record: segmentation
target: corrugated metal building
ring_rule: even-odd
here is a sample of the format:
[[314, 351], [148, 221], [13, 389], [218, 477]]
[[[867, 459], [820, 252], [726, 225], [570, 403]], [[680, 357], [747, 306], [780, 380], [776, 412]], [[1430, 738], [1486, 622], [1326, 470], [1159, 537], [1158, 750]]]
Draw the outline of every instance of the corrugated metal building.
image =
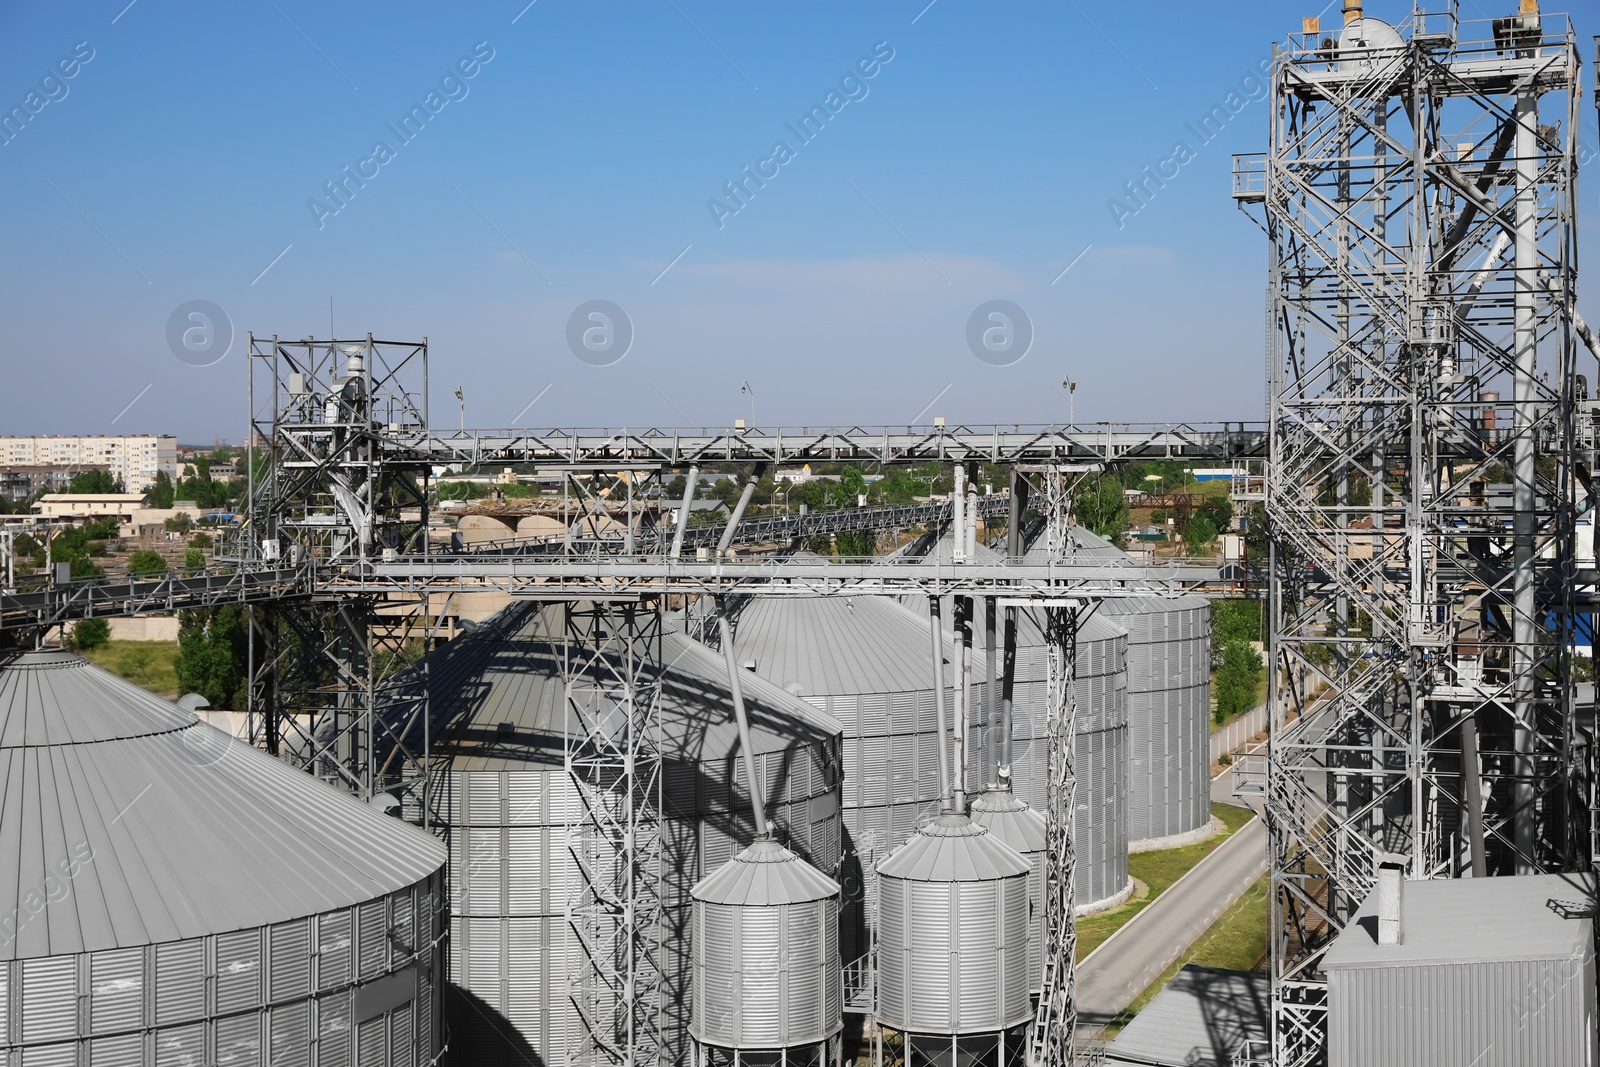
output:
[[16, 1067], [184, 1064], [281, 1065], [429, 1064], [442, 1046], [437, 986], [442, 976], [443, 848], [437, 840], [199, 722], [194, 716], [65, 652], [8, 653], [0, 662], [0, 968], [0, 1059]]
[[[739, 663], [841, 722], [843, 729], [845, 861], [840, 877], [845, 902], [840, 952], [848, 963], [865, 953], [876, 884], [875, 865], [924, 821], [938, 814], [937, 732], [931, 635], [926, 619], [884, 597], [795, 598], [752, 598], [739, 608], [734, 636]], [[945, 642], [945, 684], [950, 684], [954, 650]], [[975, 720], [969, 733], [975, 747], [982, 730]]]
[[[555, 1065], [581, 1050], [581, 1028], [572, 1003], [574, 978], [584, 973], [566, 912], [582, 885], [568, 845], [585, 816], [564, 765], [565, 736], [574, 726], [560, 672], [559, 612], [517, 601], [479, 627], [427, 656], [441, 815], [450, 828], [452, 1017], [459, 1020], [451, 1046], [471, 1064], [527, 1050]], [[691, 888], [702, 876], [723, 866], [755, 833], [723, 658], [683, 633], [663, 634], [660, 712], [665, 769], [666, 1038], [665, 1060], [686, 1063], [691, 1003]], [[839, 723], [754, 676], [742, 684], [770, 817], [788, 846], [824, 873], [837, 870], [840, 850]], [[408, 674], [410, 684], [420, 687], [421, 665]]]
[[1378, 1063], [1413, 1067], [1522, 1067], [1551, 1064], [1587, 1067], [1597, 1062], [1596, 978], [1594, 946], [1594, 884], [1593, 875], [1542, 875], [1401, 882], [1398, 944], [1377, 943], [1377, 892], [1360, 907], [1355, 920], [1329, 949], [1323, 964], [1328, 977], [1328, 1067], [1368, 1067]]

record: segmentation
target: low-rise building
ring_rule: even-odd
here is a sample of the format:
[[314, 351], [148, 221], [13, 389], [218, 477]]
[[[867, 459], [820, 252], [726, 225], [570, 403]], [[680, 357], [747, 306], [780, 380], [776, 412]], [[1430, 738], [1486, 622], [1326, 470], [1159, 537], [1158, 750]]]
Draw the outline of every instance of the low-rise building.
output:
[[114, 517], [124, 524], [132, 522], [136, 514], [144, 509], [144, 493], [77, 494], [51, 493], [42, 497], [32, 507], [33, 512], [40, 517], [53, 519], [70, 518], [99, 518]]

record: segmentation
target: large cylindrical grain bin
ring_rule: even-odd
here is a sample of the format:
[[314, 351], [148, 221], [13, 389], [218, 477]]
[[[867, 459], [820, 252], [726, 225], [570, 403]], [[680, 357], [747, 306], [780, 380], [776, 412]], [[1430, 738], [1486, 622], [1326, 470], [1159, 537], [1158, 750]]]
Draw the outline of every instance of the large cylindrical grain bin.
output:
[[1107, 598], [1101, 602], [1099, 613], [1127, 630], [1128, 820], [1130, 847], [1135, 851], [1178, 846], [1200, 840], [1212, 832], [1209, 771], [1210, 669], [1210, 606], [1202, 596], [1188, 595], [1175, 597], [1151, 596]]
[[[563, 762], [567, 735], [578, 727], [562, 686], [560, 610], [518, 601], [471, 632], [435, 651], [406, 675], [413, 694], [431, 689], [436, 817], [449, 827], [452, 898], [451, 983], [454, 1053], [462, 1064], [492, 1062], [495, 1056], [534, 1055], [553, 1065], [592, 1055], [577, 1006], [591, 1007], [601, 997], [574, 929], [571, 905], [583, 895], [584, 879], [570, 849], [583, 840], [586, 812]], [[657, 673], [662, 760], [661, 997], [665, 1062], [685, 1063], [690, 1055], [692, 916], [690, 890], [707, 872], [719, 869], [755, 834], [723, 657], [678, 631], [663, 632]], [[838, 724], [825, 714], [748, 674], [742, 682], [768, 813], [783, 843], [821, 871], [837, 870], [840, 849]]]
[[836, 1061], [843, 1022], [838, 944], [839, 884], [772, 840], [761, 838], [694, 887], [693, 1035], [696, 1067], [733, 1067], [738, 1064], [781, 1063], [804, 1067], [830, 1067]]
[[[753, 672], [840, 721], [843, 729], [844, 865], [840, 875], [845, 900], [841, 951], [847, 964], [863, 958], [869, 946], [877, 863], [940, 810], [932, 635], [927, 619], [885, 597], [860, 596], [819, 598], [755, 597], [741, 605], [734, 625], [739, 661]], [[951, 683], [955, 657], [953, 647], [945, 640], [943, 669], [947, 688]], [[975, 742], [981, 724], [972, 724]]]
[[[1129, 725], [1127, 715], [1127, 632], [1099, 611], [1080, 613], [1077, 635], [1074, 688], [1077, 728], [1074, 752], [1077, 786], [1072, 828], [1077, 855], [1074, 886], [1077, 913], [1088, 914], [1115, 906], [1131, 892], [1127, 861], [1128, 838], [1126, 760]], [[1042, 609], [1017, 610], [1017, 647], [1013, 696], [1012, 747], [1012, 788], [1017, 798], [1042, 814], [1045, 810], [1048, 769], [1047, 708], [1048, 658]], [[994, 780], [992, 768], [999, 739], [982, 730], [982, 744], [968, 746], [968, 779], [975, 789]], [[985, 677], [986, 635], [981, 604], [975, 610], [972, 630], [974, 679]], [[924, 560], [925, 564], [951, 565], [951, 542], [947, 535]], [[988, 566], [1003, 562], [1002, 557], [981, 545], [968, 558]], [[985, 720], [983, 689], [975, 685], [974, 723]], [[927, 617], [926, 597], [904, 597], [907, 607]], [[997, 661], [1004, 641], [1003, 612], [996, 625]], [[942, 613], [947, 632], [953, 613], [947, 605]], [[1028, 561], [1039, 562], [1043, 550], [1038, 548]]]
[[1001, 788], [981, 793], [971, 801], [969, 816], [974, 823], [986, 829], [996, 839], [1007, 845], [1029, 862], [1029, 989], [1033, 994], [1042, 990], [1045, 958], [1046, 930], [1045, 886], [1047, 849], [1047, 825], [1044, 816], [1018, 799], [1010, 790]]
[[436, 839], [198, 721], [190, 714], [68, 653], [36, 650], [0, 656], [0, 984], [0, 1061], [36, 1067], [82, 1065], [267, 1064], [430, 1064], [443, 1048], [438, 992], [443, 979], [444, 848]]
[[880, 865], [876, 957], [878, 1023], [905, 1036], [911, 1062], [985, 1062], [991, 1049], [999, 1053], [996, 1063], [1006, 1063], [1020, 1046], [1033, 1013], [1029, 993], [1029, 862], [964, 815], [950, 814], [934, 819]]
[[[1203, 839], [1214, 830], [1210, 812], [1209, 749], [1210, 691], [1210, 611], [1207, 599], [1192, 594], [1107, 597], [1100, 601], [1098, 613], [1128, 630], [1128, 744], [1127, 795], [1130, 850], [1137, 851], [1173, 847]], [[1081, 527], [1074, 526], [1075, 558], [1106, 564], [1140, 566], [1136, 560], [1105, 539]], [[1042, 560], [1045, 548], [1036, 543], [1027, 558]]]

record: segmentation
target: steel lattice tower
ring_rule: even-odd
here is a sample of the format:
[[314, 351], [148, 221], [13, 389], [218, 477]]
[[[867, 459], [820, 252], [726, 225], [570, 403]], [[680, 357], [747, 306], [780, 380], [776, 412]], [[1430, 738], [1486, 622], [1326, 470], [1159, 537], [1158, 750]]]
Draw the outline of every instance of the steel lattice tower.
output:
[[1268, 358], [1270, 459], [1265, 498], [1272, 533], [1269, 648], [1272, 721], [1266, 788], [1272, 886], [1273, 1064], [1290, 1067], [1323, 1063], [1326, 999], [1321, 957], [1389, 864], [1418, 879], [1570, 870], [1583, 863], [1572, 766], [1574, 525], [1580, 477], [1575, 434], [1580, 395], [1574, 334], [1576, 143], [1580, 66], [1570, 23], [1524, 0], [1519, 15], [1480, 23], [1458, 21], [1454, 10], [1414, 14], [1396, 29], [1361, 14], [1358, 0], [1346, 0], [1346, 26], [1325, 36], [1312, 21], [1275, 56], [1269, 153], [1236, 161], [1235, 199], [1259, 207], [1270, 244]]
[[[342, 579], [398, 554], [426, 554], [430, 465], [397, 457], [384, 444], [389, 436], [427, 427], [427, 342], [386, 342], [367, 337], [348, 341], [248, 338], [247, 366], [252, 434], [247, 448], [249, 501], [242, 537], [225, 556], [242, 567], [289, 565], [318, 576], [310, 595], [249, 608], [249, 714], [251, 742], [365, 799], [389, 790], [398, 802], [420, 802], [427, 822], [425, 755], [428, 722], [422, 708], [399, 716], [384, 682], [404, 660], [404, 645], [416, 638], [416, 597], [359, 595], [338, 589]], [[408, 718], [419, 737], [403, 741]]]

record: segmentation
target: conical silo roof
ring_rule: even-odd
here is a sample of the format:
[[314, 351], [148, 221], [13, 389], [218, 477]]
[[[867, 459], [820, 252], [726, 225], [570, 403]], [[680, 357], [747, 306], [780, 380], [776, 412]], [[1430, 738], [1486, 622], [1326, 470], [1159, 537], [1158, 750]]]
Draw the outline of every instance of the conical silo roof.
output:
[[[932, 688], [931, 641], [926, 620], [889, 598], [874, 596], [839, 596], [835, 597], [754, 597], [741, 608], [734, 635], [739, 661], [791, 693], [802, 696], [904, 693]], [[948, 660], [954, 653], [948, 640], [943, 651]]]
[[[1124, 629], [1097, 612], [1079, 616], [1078, 634], [1081, 643], [1113, 640], [1126, 635]], [[1018, 612], [1017, 639], [1021, 648], [1041, 646], [1045, 643], [1043, 627], [1038, 609], [1025, 609]], [[906, 561], [925, 566], [953, 563], [953, 535], [947, 533], [939, 539], [928, 553], [919, 557], [907, 557]], [[985, 564], [1004, 564], [1005, 558], [980, 543], [968, 557], [970, 562]], [[904, 594], [899, 602], [925, 621], [927, 617], [927, 596], [918, 594]], [[975, 653], [985, 649], [984, 624], [980, 612], [972, 619], [971, 638]], [[1132, 565], [1131, 558], [1080, 527], [1074, 527], [1075, 534], [1097, 541], [1122, 561]], [[1045, 562], [1046, 557], [1042, 543], [1024, 557], [1029, 564]], [[944, 597], [943, 622], [947, 632], [953, 627], [953, 612], [949, 605], [950, 597]], [[1110, 555], [1097, 555], [1090, 558], [1111, 560]]]
[[[0, 869], [0, 915], [15, 915], [21, 907], [36, 915], [0, 946], [0, 960], [90, 952], [180, 940], [262, 926], [361, 904], [413, 886], [439, 871], [447, 857], [438, 840], [206, 725], [192, 715], [66, 652], [32, 651], [0, 656]], [[48, 901], [41, 912], [29, 904], [37, 896]]]
[[1029, 874], [1030, 864], [1019, 853], [964, 815], [944, 814], [930, 821], [877, 867], [880, 877], [929, 882], [982, 881]]
[[691, 891], [694, 898], [705, 903], [735, 906], [772, 907], [823, 900], [836, 896], [840, 891], [839, 885], [772, 839], [758, 839], [723, 866], [696, 884]]
[[1019, 799], [1008, 789], [990, 789], [974, 797], [970, 805], [970, 817], [973, 823], [986, 829], [992, 836], [1020, 854], [1026, 854], [1044, 851], [1047, 846], [1047, 825], [1043, 815]]
[[[431, 694], [432, 746], [449, 751], [455, 771], [512, 769], [536, 762], [562, 766], [567, 733], [582, 729], [568, 703], [562, 673], [562, 635], [559, 615], [533, 602], [515, 602], [475, 629], [427, 655], [425, 676], [421, 666], [412, 667], [395, 682], [395, 704], [403, 721], [410, 713], [403, 696], [422, 697], [424, 679]], [[682, 632], [669, 630], [662, 634], [660, 719], [663, 756], [701, 760], [737, 750], [738, 738], [724, 657]], [[785, 751], [799, 738], [822, 741], [839, 735], [843, 728], [836, 719], [747, 671], [740, 677], [750, 719], [753, 750], [758, 754]], [[420, 725], [407, 740], [420, 749]], [[735, 638], [743, 660], [743, 642]]]

